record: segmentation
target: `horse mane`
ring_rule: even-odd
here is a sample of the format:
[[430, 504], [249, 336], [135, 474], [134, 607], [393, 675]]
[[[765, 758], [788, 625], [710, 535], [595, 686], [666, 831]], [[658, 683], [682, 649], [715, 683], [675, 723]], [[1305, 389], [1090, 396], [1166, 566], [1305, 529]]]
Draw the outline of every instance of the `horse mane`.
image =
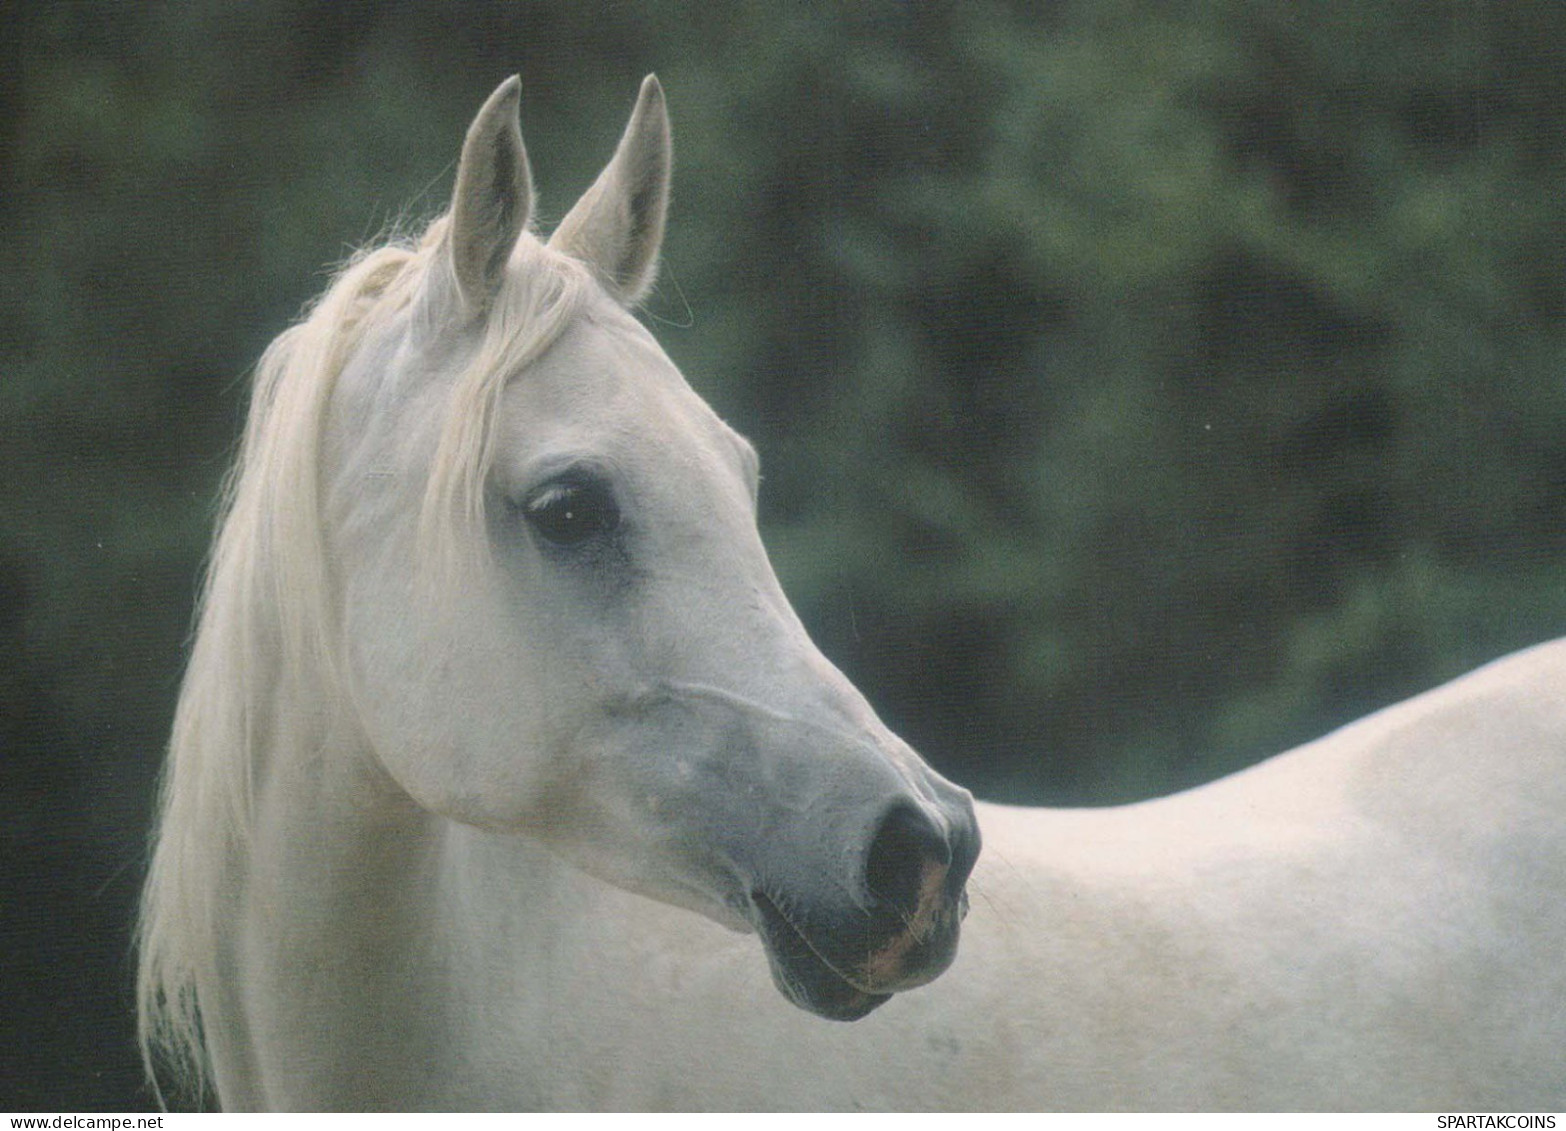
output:
[[[179, 1091], [201, 1098], [210, 1081], [199, 997], [217, 983], [221, 925], [238, 900], [235, 878], [251, 847], [256, 787], [268, 751], [284, 748], [322, 720], [320, 712], [277, 710], [278, 702], [347, 704], [351, 701], [322, 512], [322, 446], [334, 390], [345, 366], [370, 336], [400, 317], [412, 319], [411, 334], [433, 336], [452, 315], [451, 267], [443, 251], [447, 217], [440, 217], [418, 239], [392, 238], [355, 254], [296, 323], [272, 341], [256, 367], [246, 428], [220, 498], [218, 533], [205, 571], [191, 652], [178, 703], [159, 793], [153, 847], [137, 925], [137, 1036], [147, 1076], [162, 1101], [156, 1066], [165, 1065]], [[421, 555], [442, 567], [426, 573], [431, 580], [448, 576], [446, 567], [479, 542], [462, 535], [482, 526], [484, 486], [492, 466], [497, 405], [509, 379], [550, 347], [580, 309], [591, 278], [588, 269], [524, 232], [513, 252], [503, 284], [486, 312], [482, 340], [452, 387], [420, 517]]]

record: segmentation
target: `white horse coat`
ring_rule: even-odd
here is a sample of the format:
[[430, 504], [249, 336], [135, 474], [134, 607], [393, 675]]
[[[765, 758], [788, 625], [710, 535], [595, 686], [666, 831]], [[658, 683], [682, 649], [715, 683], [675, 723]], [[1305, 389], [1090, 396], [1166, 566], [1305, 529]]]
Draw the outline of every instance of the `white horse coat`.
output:
[[171, 750], [157, 852], [145, 897], [140, 988], [144, 1044], [193, 1059], [226, 1108], [1197, 1108], [1522, 1109], [1566, 1106], [1566, 643], [1536, 648], [1233, 777], [1172, 798], [1096, 812], [979, 807], [920, 763], [808, 642], [776, 584], [754, 531], [755, 455], [705, 408], [626, 308], [651, 285], [667, 195], [668, 147], [661, 92], [649, 81], [614, 160], [545, 246], [526, 230], [532, 198], [511, 80], [496, 92], [469, 131], [452, 211], [417, 247], [379, 249], [346, 270], [308, 319], [268, 351], [213, 568]]

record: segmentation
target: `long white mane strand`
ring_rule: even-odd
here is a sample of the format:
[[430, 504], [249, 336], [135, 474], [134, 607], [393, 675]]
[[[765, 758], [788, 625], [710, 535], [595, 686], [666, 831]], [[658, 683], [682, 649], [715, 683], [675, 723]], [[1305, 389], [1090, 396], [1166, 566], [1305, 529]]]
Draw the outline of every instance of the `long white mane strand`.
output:
[[[155, 842], [137, 930], [138, 1041], [151, 1080], [160, 1061], [180, 1091], [199, 1097], [209, 1081], [198, 990], [216, 985], [220, 926], [236, 897], [232, 877], [250, 849], [255, 787], [266, 752], [286, 747], [318, 719], [308, 711], [277, 711], [278, 702], [350, 704], [333, 578], [323, 525], [320, 455], [329, 406], [341, 370], [372, 331], [396, 316], [434, 318], [435, 304], [417, 300], [447, 281], [431, 274], [449, 272], [441, 238], [448, 224], [443, 216], [415, 243], [394, 240], [361, 252], [342, 269], [301, 320], [274, 340], [257, 365], [247, 426], [222, 496], [219, 530], [205, 575], [190, 661], [179, 699], [159, 797]], [[524, 233], [488, 313], [481, 345], [453, 385], [420, 519], [421, 550], [439, 579], [464, 550], [483, 543], [463, 535], [483, 526], [484, 485], [491, 469], [497, 406], [508, 379], [549, 348], [579, 309], [590, 277], [586, 268]]]

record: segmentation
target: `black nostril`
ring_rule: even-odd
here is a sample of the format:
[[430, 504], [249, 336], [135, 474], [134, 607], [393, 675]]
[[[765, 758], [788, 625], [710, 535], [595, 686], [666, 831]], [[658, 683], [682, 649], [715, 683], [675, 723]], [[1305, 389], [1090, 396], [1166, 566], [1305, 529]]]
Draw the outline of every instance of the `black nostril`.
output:
[[897, 805], [882, 820], [871, 843], [866, 865], [865, 880], [869, 892], [875, 899], [910, 917], [917, 912], [923, 894], [926, 865], [932, 863], [945, 867], [951, 863], [951, 852], [945, 838], [929, 819], [917, 810], [907, 805]]

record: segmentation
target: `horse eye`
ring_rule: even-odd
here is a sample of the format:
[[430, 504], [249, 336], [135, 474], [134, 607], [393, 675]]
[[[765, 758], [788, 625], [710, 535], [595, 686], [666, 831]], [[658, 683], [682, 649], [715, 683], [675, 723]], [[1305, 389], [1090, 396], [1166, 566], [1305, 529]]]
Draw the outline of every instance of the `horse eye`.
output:
[[527, 520], [543, 539], [555, 545], [565, 547], [577, 546], [613, 531], [619, 525], [619, 509], [607, 485], [591, 479], [567, 478], [545, 485], [526, 503], [525, 512]]

